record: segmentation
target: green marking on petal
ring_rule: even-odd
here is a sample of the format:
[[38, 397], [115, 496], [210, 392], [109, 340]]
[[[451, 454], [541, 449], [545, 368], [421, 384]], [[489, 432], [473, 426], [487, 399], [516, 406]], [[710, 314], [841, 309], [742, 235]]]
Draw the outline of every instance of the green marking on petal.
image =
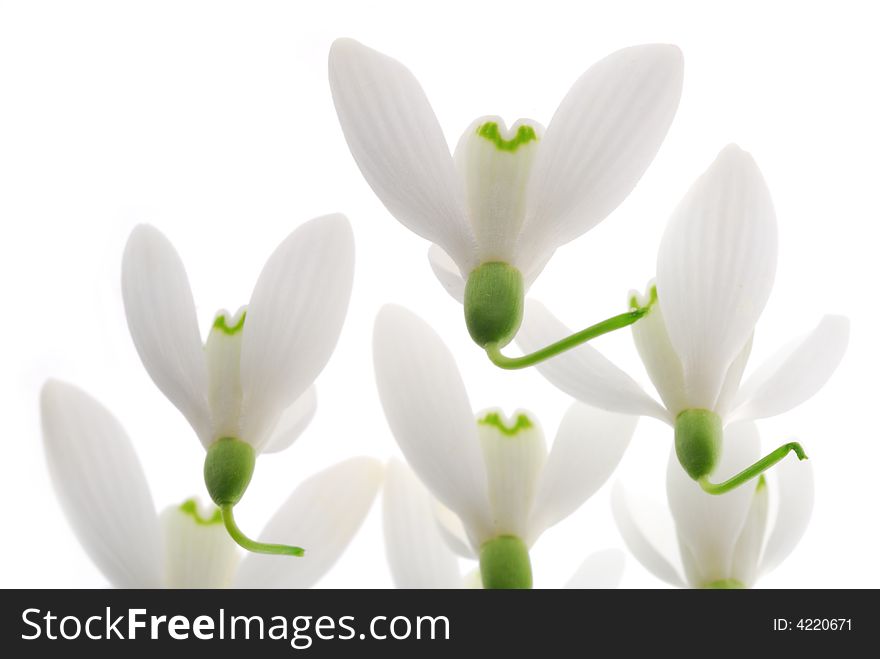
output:
[[537, 141], [538, 137], [533, 127], [526, 125], [520, 125], [514, 137], [508, 140], [504, 139], [498, 126], [497, 122], [487, 122], [478, 127], [476, 133], [494, 144], [497, 149], [504, 151], [515, 152], [519, 147], [532, 141]]
[[234, 326], [230, 327], [227, 323], [226, 313], [221, 313], [214, 319], [213, 328], [219, 330], [228, 335], [233, 336], [242, 331], [245, 321], [246, 315], [246, 311], [242, 312], [238, 321]]
[[[648, 292], [648, 302], [644, 306], [649, 309], [654, 306], [658, 299], [658, 297], [656, 285], [653, 285]], [[642, 308], [643, 305], [639, 303], [637, 295], [631, 295], [629, 302], [630, 309], [637, 309]]]
[[200, 525], [207, 526], [214, 525], [222, 523], [222, 515], [220, 509], [215, 509], [213, 514], [211, 517], [207, 518], [202, 517], [198, 509], [197, 503], [195, 499], [189, 499], [179, 506], [180, 511], [193, 518], [196, 523]]
[[503, 434], [509, 437], [513, 437], [521, 431], [533, 428], [533, 424], [526, 414], [518, 414], [512, 426], [507, 426], [499, 412], [490, 412], [484, 417], [478, 420], [478, 424], [490, 426], [496, 428]]

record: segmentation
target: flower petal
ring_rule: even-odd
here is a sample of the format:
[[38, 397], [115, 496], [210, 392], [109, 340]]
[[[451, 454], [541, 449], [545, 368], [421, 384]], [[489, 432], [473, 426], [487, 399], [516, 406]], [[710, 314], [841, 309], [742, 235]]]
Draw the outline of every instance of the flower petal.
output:
[[533, 538], [574, 512], [603, 485], [617, 466], [628, 446], [638, 420], [636, 416], [612, 413], [600, 410], [575, 402], [569, 408], [562, 420], [544, 469], [535, 502], [531, 524]]
[[[669, 339], [660, 302], [656, 300], [652, 304], [648, 314], [631, 326], [634, 342], [647, 372], [663, 403], [673, 418], [686, 407], [684, 375], [682, 364]], [[631, 302], [635, 302], [635, 306], [642, 307], [650, 302], [652, 283], [648, 287], [649, 294], [642, 296], [635, 292], [631, 292]]]
[[804, 534], [811, 518], [814, 501], [814, 484], [813, 471], [809, 462], [802, 462], [788, 458], [775, 467], [776, 483], [779, 501], [775, 523], [766, 545], [761, 562], [761, 572], [766, 573], [776, 568], [791, 552], [800, 541]]
[[[637, 383], [588, 344], [583, 345], [540, 363], [536, 367], [552, 384], [571, 396], [581, 401], [608, 411], [651, 416], [670, 423], [668, 412], [647, 395]], [[518, 345], [526, 352], [536, 351], [573, 333], [553, 316], [541, 303], [527, 299], [523, 325], [516, 337]]]
[[544, 128], [533, 120], [521, 119], [508, 130], [503, 120], [495, 115], [476, 119], [461, 136], [453, 156], [456, 168], [463, 180], [468, 211], [477, 247], [477, 261], [481, 263], [497, 261], [519, 265], [515, 259], [515, 247], [525, 217], [527, 187]]
[[290, 406], [282, 413], [267, 443], [263, 449], [263, 453], [271, 453], [283, 451], [291, 445], [302, 433], [311, 422], [315, 414], [317, 405], [316, 388], [312, 385]]
[[644, 567], [658, 578], [676, 587], [683, 587], [685, 584], [678, 570], [673, 565], [671, 548], [677, 546], [672, 521], [667, 519], [669, 514], [659, 507], [653, 499], [641, 498], [635, 506], [630, 501], [630, 497], [621, 483], [617, 481], [612, 490], [612, 510], [617, 527], [629, 550]]
[[242, 440], [250, 442], [258, 451], [264, 445], [282, 412], [304, 393], [327, 363], [337, 342], [345, 318], [352, 286], [354, 265], [354, 246], [351, 228], [345, 216], [337, 214], [318, 218], [304, 224], [287, 237], [269, 258], [255, 286], [248, 309], [241, 346], [242, 410]]
[[477, 436], [477, 427], [464, 385], [452, 355], [439, 337], [424, 321], [402, 307], [388, 306], [381, 308], [376, 320], [373, 345], [378, 392], [390, 427], [407, 460], [421, 480], [438, 500], [456, 513], [468, 529], [469, 534], [480, 537], [491, 528], [486, 474], [482, 451]]
[[752, 587], [758, 576], [759, 561], [767, 535], [768, 507], [769, 497], [765, 480], [761, 476], [757, 484], [749, 483], [742, 487], [752, 489], [753, 495], [748, 514], [742, 531], [736, 543], [734, 551], [731, 577], [738, 580], [747, 587]]
[[164, 510], [160, 516], [165, 544], [165, 586], [171, 588], [229, 588], [240, 559], [238, 547], [228, 534], [219, 515], [213, 515], [217, 509], [212, 506], [208, 512], [199, 511], [195, 500], [190, 500], [182, 506], [172, 506]]
[[565, 585], [565, 589], [613, 589], [618, 587], [624, 571], [625, 559], [623, 552], [616, 549], [608, 549], [591, 554], [585, 559], [574, 574]]
[[483, 449], [488, 488], [489, 504], [492, 516], [492, 527], [488, 536], [474, 538], [476, 548], [496, 536], [505, 535], [518, 537], [530, 545], [541, 531], [535, 534], [530, 533], [529, 523], [539, 482], [547, 456], [547, 450], [542, 430], [536, 421], [526, 412], [518, 410], [509, 421], [498, 410], [489, 410], [478, 414], [478, 436]]
[[750, 356], [753, 342], [753, 334], [747, 341], [737, 356], [729, 366], [716, 402], [715, 411], [726, 423], [736, 420], [730, 417], [729, 413], [740, 388], [743, 375]]
[[150, 492], [141, 465], [123, 428], [109, 411], [83, 391], [69, 384], [51, 380], [44, 385], [41, 395], [41, 415], [44, 445], [49, 469], [60, 505], [83, 548], [112, 585], [122, 588], [156, 588], [162, 585], [162, 554], [160, 528]]
[[432, 244], [428, 252], [428, 258], [434, 274], [450, 295], [459, 302], [463, 304], [465, 285], [466, 283], [461, 274], [458, 267], [452, 259], [442, 248], [435, 244]]
[[683, 77], [683, 59], [678, 47], [670, 45], [653, 44], [632, 47], [617, 51], [595, 64], [577, 80], [561, 103], [547, 128], [538, 151], [528, 192], [528, 210], [519, 244], [521, 267], [525, 268], [526, 257], [562, 245], [589, 230], [615, 209], [632, 190], [657, 153], [678, 107]]
[[478, 543], [470, 538], [467, 530], [459, 517], [451, 510], [435, 499], [433, 510], [437, 527], [447, 546], [454, 554], [460, 557], [473, 560], [478, 559], [479, 549]]
[[434, 503], [428, 492], [413, 473], [401, 461], [393, 460], [388, 465], [383, 497], [383, 513], [386, 553], [395, 588], [462, 588], [463, 581], [456, 557], [447, 546], [438, 528], [434, 515]]
[[373, 458], [360, 457], [347, 460], [315, 474], [301, 483], [271, 519], [260, 535], [260, 540], [292, 544], [305, 548], [305, 555], [300, 558], [250, 553], [243, 560], [234, 581], [235, 587], [294, 589], [311, 587], [324, 576], [345, 550], [369, 511], [383, 476], [383, 466]]
[[409, 70], [397, 61], [350, 39], [338, 39], [331, 47], [329, 59], [330, 86], [339, 120], [352, 154], [364, 177], [391, 214], [413, 232], [441, 246], [462, 268], [468, 271], [477, 264], [474, 260], [474, 244], [465, 209], [463, 187], [454, 166], [447, 142], [421, 86]]
[[[691, 585], [699, 586], [715, 581], [734, 578], [733, 569], [734, 548], [746, 522], [754, 492], [754, 488], [744, 486], [719, 496], [707, 494], [689, 477], [681, 466], [673, 450], [670, 456], [667, 475], [667, 491], [670, 509], [674, 518], [680, 541], [693, 559], [699, 582]], [[750, 423], [734, 423], [725, 428], [722, 455], [711, 480], [718, 482], [725, 480], [760, 458], [760, 441], [756, 427]]]
[[810, 333], [779, 351], [757, 370], [740, 389], [731, 418], [756, 419], [778, 415], [795, 407], [816, 394], [831, 377], [845, 354], [849, 337], [849, 321], [846, 317], [829, 315], [825, 317]]
[[147, 371], [156, 385], [185, 416], [206, 447], [213, 441], [208, 403], [207, 369], [190, 285], [181, 259], [167, 238], [151, 225], [139, 225], [133, 230], [125, 247], [122, 268], [122, 294], [128, 325], [134, 344]]
[[658, 295], [663, 307], [670, 340], [683, 364], [689, 406], [713, 410], [729, 367], [750, 337], [770, 294], [775, 273], [777, 256], [777, 233], [775, 215], [769, 191], [757, 166], [751, 156], [733, 144], [722, 150], [714, 162], [692, 187], [673, 214], [662, 240], [658, 257], [657, 278]]

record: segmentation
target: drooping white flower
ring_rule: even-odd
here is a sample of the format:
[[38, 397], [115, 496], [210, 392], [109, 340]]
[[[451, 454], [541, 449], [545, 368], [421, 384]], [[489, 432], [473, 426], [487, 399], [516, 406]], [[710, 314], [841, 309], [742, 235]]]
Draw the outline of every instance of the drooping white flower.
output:
[[[428, 100], [413, 74], [397, 61], [347, 38], [334, 42], [329, 57], [330, 86], [341, 125], [351, 151], [366, 180], [391, 213], [406, 227], [434, 244], [429, 253], [434, 272], [449, 292], [465, 306], [470, 331], [480, 345], [486, 340], [480, 311], [470, 307], [486, 295], [486, 282], [471, 276], [481, 265], [496, 264], [487, 272], [495, 306], [503, 306], [504, 323], [488, 332], [501, 342], [511, 339], [521, 316], [523, 295], [557, 248], [586, 232], [613, 211], [632, 190], [656, 154], [678, 106], [684, 68], [679, 48], [669, 45], [642, 45], [619, 50], [594, 65], [575, 82], [545, 130], [535, 121], [521, 118], [508, 129], [500, 117], [480, 117], [465, 130], [453, 156]], [[475, 288], [465, 301], [466, 281]]]
[[[641, 496], [637, 499], [619, 483], [615, 485], [612, 496], [613, 513], [619, 529], [633, 555], [655, 576], [675, 586], [727, 588], [752, 587], [760, 577], [778, 566], [791, 552], [803, 536], [810, 518], [813, 504], [813, 476], [809, 462], [783, 461], [768, 480], [762, 479], [718, 497], [706, 493], [681, 470], [673, 452], [670, 457], [667, 479], [667, 496], [672, 518], [653, 500], [657, 497]], [[732, 474], [755, 461], [761, 454], [760, 440], [755, 423], [743, 421], [731, 424], [726, 431], [731, 440], [717, 470], [724, 475]]]
[[604, 412], [575, 403], [564, 417], [549, 455], [539, 425], [528, 413], [520, 411], [510, 420], [494, 409], [475, 416], [454, 359], [438, 335], [418, 317], [401, 307], [385, 306], [378, 315], [374, 335], [374, 358], [378, 389], [388, 423], [406, 459], [436, 499], [455, 514], [463, 527], [464, 540], [473, 554], [479, 554], [488, 541], [501, 537], [516, 537], [529, 548], [546, 529], [570, 515], [604, 483], [621, 458], [637, 423], [635, 417]]
[[301, 483], [268, 523], [263, 533], [276, 539], [301, 541], [310, 550], [301, 558], [247, 554], [244, 559], [224, 529], [219, 510], [201, 510], [193, 499], [157, 514], [143, 470], [125, 430], [108, 410], [80, 389], [57, 381], [48, 381], [42, 391], [41, 406], [44, 446], [54, 487], [71, 527], [88, 555], [111, 584], [121, 588], [216, 588], [220, 587], [301, 588], [311, 587], [329, 570], [343, 552], [369, 510], [382, 478], [382, 465], [370, 458], [354, 458], [324, 470]]
[[[383, 515], [386, 553], [395, 587], [407, 589], [439, 589], [482, 588], [479, 572], [476, 568], [465, 574], [461, 572], [458, 557], [447, 544], [447, 531], [438, 526], [436, 502], [414, 473], [403, 463], [393, 460], [387, 465], [383, 497]], [[589, 555], [563, 587], [573, 589], [617, 588], [623, 571], [624, 559], [621, 551], [605, 550]]]
[[[651, 311], [632, 326], [637, 349], [663, 404], [658, 403], [633, 380], [591, 346], [585, 344], [536, 366], [552, 383], [579, 400], [612, 411], [656, 417], [672, 425], [688, 410], [707, 410], [718, 417], [722, 425], [737, 420], [762, 418], [783, 413], [811, 397], [826, 383], [842, 359], [848, 341], [849, 321], [842, 316], [827, 316], [806, 336], [779, 351], [741, 384], [756, 323], [770, 295], [776, 268], [777, 236], [775, 216], [768, 189], [752, 157], [734, 145], [726, 147], [686, 195], [671, 218], [659, 249], [656, 285], [643, 297], [631, 293], [631, 307], [645, 306], [656, 295]], [[516, 341], [528, 352], [570, 334], [569, 330], [536, 301], [528, 301], [526, 319]]]
[[132, 233], [124, 253], [122, 279], [122, 291], [129, 328], [140, 358], [156, 385], [186, 417], [207, 449], [220, 438], [234, 438], [250, 445], [256, 453], [282, 450], [291, 444], [314, 411], [315, 399], [311, 385], [328, 361], [338, 339], [346, 313], [353, 279], [354, 249], [351, 228], [343, 215], [330, 215], [307, 222], [288, 236], [269, 258], [258, 279], [248, 305], [232, 315], [225, 311], [218, 313], [204, 345], [201, 340], [192, 293], [182, 261], [168, 240], [152, 226], [140, 225]]

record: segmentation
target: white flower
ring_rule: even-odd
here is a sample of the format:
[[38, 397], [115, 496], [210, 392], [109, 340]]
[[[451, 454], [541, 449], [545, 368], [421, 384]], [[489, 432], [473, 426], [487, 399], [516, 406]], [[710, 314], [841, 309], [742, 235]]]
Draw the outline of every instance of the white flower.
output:
[[[675, 586], [706, 587], [752, 587], [760, 577], [778, 566], [790, 553], [801, 539], [810, 519], [813, 503], [813, 476], [809, 462], [783, 461], [771, 475], [775, 480], [760, 480], [719, 497], [707, 494], [682, 471], [673, 453], [669, 462], [667, 485], [668, 501], [673, 520], [652, 498], [643, 497], [637, 502], [618, 482], [613, 490], [612, 503], [615, 521], [631, 552], [655, 576]], [[726, 432], [732, 440], [718, 467], [722, 474], [732, 474], [755, 461], [760, 455], [760, 438], [753, 422], [737, 422], [729, 426]], [[776, 504], [775, 519], [771, 513], [771, 502]]]
[[480, 117], [465, 131], [453, 155], [422, 88], [410, 71], [397, 61], [347, 38], [334, 42], [329, 57], [330, 84], [342, 129], [362, 174], [389, 211], [409, 229], [435, 244], [429, 253], [436, 275], [453, 296], [462, 301], [467, 277], [480, 265], [497, 261], [518, 269], [525, 289], [534, 281], [556, 248], [576, 238], [603, 220], [632, 190], [656, 154], [678, 106], [684, 68], [680, 51], [672, 45], [643, 45], [620, 50], [597, 63], [576, 81], [545, 130], [537, 122], [522, 118], [508, 129], [499, 117]]
[[406, 459], [437, 500], [457, 515], [471, 552], [475, 554], [491, 539], [513, 536], [530, 547], [543, 531], [571, 514], [604, 483], [621, 458], [637, 423], [634, 417], [603, 412], [575, 403], [564, 417], [549, 455], [538, 423], [523, 411], [508, 421], [496, 410], [474, 416], [463, 382], [450, 352], [436, 333], [420, 319], [401, 307], [385, 306], [378, 315], [374, 335], [374, 357], [378, 389], [388, 423]]
[[103, 406], [75, 386], [50, 380], [42, 390], [41, 411], [45, 452], [56, 493], [73, 530], [88, 555], [112, 585], [120, 588], [193, 587], [307, 588], [313, 585], [328, 571], [343, 552], [369, 510], [382, 478], [382, 465], [370, 458], [354, 458], [327, 469], [302, 482], [267, 524], [263, 535], [305, 543], [309, 550], [304, 557], [293, 560], [288, 557], [247, 554], [243, 559], [224, 528], [218, 512], [200, 511], [194, 500], [168, 508], [157, 515], [143, 469], [122, 426]]
[[[393, 459], [387, 466], [383, 497], [383, 515], [386, 553], [395, 587], [413, 589], [429, 588], [433, 589], [482, 588], [478, 569], [462, 575], [457, 557], [447, 544], [445, 530], [438, 526], [436, 503], [425, 487], [407, 466]], [[589, 555], [564, 587], [574, 589], [616, 588], [619, 583], [623, 570], [624, 560], [622, 552], [615, 550], [605, 550]]]
[[217, 315], [204, 346], [201, 340], [192, 293], [181, 259], [167, 239], [153, 227], [141, 224], [131, 234], [123, 259], [122, 289], [129, 329], [142, 362], [157, 386], [188, 420], [207, 449], [220, 438], [234, 438], [249, 444], [256, 453], [283, 450], [294, 440], [313, 413], [315, 401], [311, 385], [326, 364], [336, 344], [345, 317], [353, 278], [354, 247], [350, 226], [342, 215], [332, 215], [306, 222], [285, 239], [268, 260], [257, 281], [248, 306], [231, 315], [223, 310]]
[[[736, 420], [765, 418], [785, 412], [811, 397], [825, 384], [841, 361], [848, 341], [849, 321], [842, 316], [827, 316], [806, 336], [779, 351], [740, 385], [752, 343], [753, 330], [770, 294], [776, 269], [777, 237], [775, 216], [767, 186], [751, 156], [734, 145], [726, 147], [706, 172], [699, 178], [672, 215], [658, 254], [656, 300], [648, 314], [632, 326], [637, 349], [663, 404], [658, 403], [633, 380], [586, 343], [536, 366], [553, 384], [579, 400], [611, 411], [652, 416], [672, 424], [684, 410], [711, 410], [726, 423]], [[532, 351], [571, 333], [540, 304], [530, 300], [517, 341], [524, 351]], [[634, 307], [648, 304], [651, 288], [642, 300], [632, 293]]]

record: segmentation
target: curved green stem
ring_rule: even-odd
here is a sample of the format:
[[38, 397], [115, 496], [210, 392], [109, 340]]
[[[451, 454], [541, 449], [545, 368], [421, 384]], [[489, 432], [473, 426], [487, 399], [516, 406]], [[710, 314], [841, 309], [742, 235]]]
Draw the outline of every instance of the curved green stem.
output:
[[724, 482], [717, 484], [710, 483], [707, 475], [698, 479], [698, 483], [705, 492], [714, 495], [723, 494], [749, 481], [780, 461], [789, 453], [793, 451], [800, 460], [808, 459], [801, 445], [796, 442], [790, 442], [780, 447], [741, 472]]
[[519, 357], [508, 357], [500, 353], [501, 349], [497, 343], [486, 344], [485, 349], [488, 357], [498, 367], [509, 370], [515, 370], [524, 368], [537, 364], [578, 346], [590, 340], [602, 335], [631, 325], [648, 313], [650, 306], [645, 306], [607, 319], [549, 345], [530, 354]]
[[299, 557], [304, 556], [304, 549], [294, 546], [264, 543], [255, 541], [247, 537], [238, 527], [234, 519], [232, 505], [227, 504], [220, 507], [224, 525], [229, 534], [235, 542], [245, 549], [252, 552], [276, 555], [287, 555]]

